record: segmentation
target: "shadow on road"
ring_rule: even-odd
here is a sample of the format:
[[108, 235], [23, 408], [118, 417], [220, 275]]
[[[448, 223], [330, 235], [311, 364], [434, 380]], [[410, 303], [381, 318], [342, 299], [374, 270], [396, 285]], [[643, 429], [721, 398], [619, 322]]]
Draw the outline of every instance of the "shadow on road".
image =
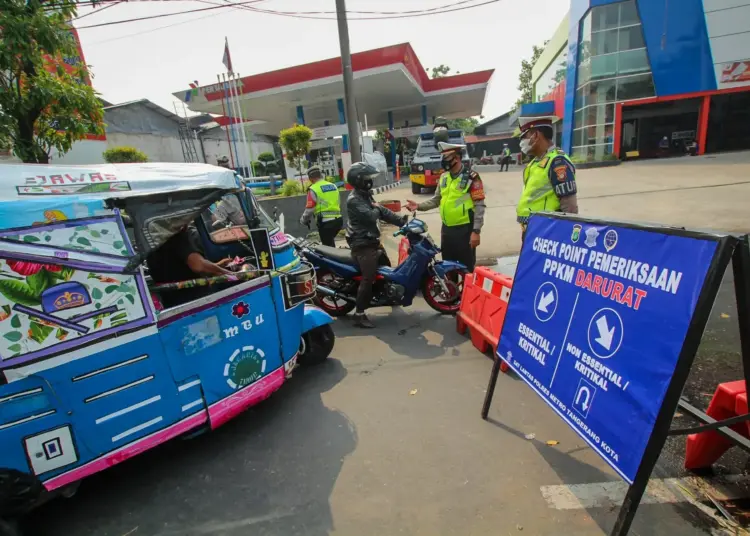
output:
[[420, 310], [415, 307], [406, 308], [396, 307], [385, 307], [367, 311], [368, 315], [377, 327], [371, 330], [363, 330], [353, 326], [351, 316], [337, 320], [336, 333], [338, 339], [350, 337], [373, 336], [387, 345], [396, 354], [413, 359], [433, 359], [448, 354], [458, 356], [457, 347], [466, 340], [456, 332], [455, 317], [442, 315], [430, 310]]
[[188, 441], [174, 441], [86, 480], [77, 496], [69, 500], [55, 500], [34, 513], [27, 521], [26, 534], [37, 536], [178, 536], [291, 535], [322, 536], [334, 529], [329, 499], [345, 459], [356, 447], [357, 435], [354, 426], [343, 413], [327, 408], [320, 395], [331, 389], [347, 375], [341, 361], [331, 359], [320, 366], [298, 370], [288, 384], [268, 400], [216, 431]]

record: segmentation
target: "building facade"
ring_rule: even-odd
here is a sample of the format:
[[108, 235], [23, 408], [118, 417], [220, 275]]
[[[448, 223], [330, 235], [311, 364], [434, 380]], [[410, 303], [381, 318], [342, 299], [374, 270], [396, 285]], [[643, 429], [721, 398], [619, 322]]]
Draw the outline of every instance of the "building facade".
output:
[[612, 158], [665, 156], [684, 153], [695, 142], [698, 153], [750, 148], [750, 0], [571, 0], [569, 13], [548, 42], [532, 73], [535, 103], [530, 108], [540, 115], [553, 114], [563, 119], [557, 129], [559, 143], [565, 151], [580, 160], [603, 160]]

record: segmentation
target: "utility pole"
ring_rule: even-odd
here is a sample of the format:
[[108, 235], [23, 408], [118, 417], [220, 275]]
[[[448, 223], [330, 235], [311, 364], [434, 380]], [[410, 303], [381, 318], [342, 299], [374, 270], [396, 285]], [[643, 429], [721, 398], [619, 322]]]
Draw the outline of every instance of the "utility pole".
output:
[[336, 0], [339, 40], [340, 44], [344, 90], [344, 98], [345, 106], [351, 157], [353, 162], [359, 162], [362, 158], [361, 152], [360, 137], [358, 129], [358, 118], [355, 99], [354, 98], [353, 75], [345, 0]]

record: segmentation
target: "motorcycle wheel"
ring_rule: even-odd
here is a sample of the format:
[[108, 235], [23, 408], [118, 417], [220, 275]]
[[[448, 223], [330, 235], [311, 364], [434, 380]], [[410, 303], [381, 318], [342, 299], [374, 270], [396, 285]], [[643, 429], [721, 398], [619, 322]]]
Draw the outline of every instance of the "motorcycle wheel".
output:
[[[349, 301], [343, 300], [337, 300], [330, 296], [326, 296], [316, 293], [313, 299], [313, 302], [331, 316], [336, 317], [345, 316], [355, 308], [355, 304]], [[327, 286], [334, 280], [333, 274], [329, 271], [318, 270], [317, 277], [320, 284]]]
[[451, 270], [446, 273], [447, 284], [449, 291], [449, 296], [444, 296], [443, 290], [438, 280], [438, 275], [429, 276], [423, 280], [422, 293], [425, 300], [432, 309], [442, 314], [450, 315], [455, 314], [459, 311], [463, 289], [463, 282], [465, 274], [458, 270]]
[[326, 324], [315, 328], [303, 334], [300, 346], [300, 352], [297, 361], [300, 365], [304, 367], [321, 364], [328, 358], [335, 344], [335, 335], [330, 324]]

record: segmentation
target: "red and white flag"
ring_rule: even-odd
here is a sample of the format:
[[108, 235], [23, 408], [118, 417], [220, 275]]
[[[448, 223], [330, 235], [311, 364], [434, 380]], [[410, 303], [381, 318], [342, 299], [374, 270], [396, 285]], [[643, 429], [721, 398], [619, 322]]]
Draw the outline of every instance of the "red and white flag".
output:
[[227, 39], [225, 36], [225, 47], [222, 62], [227, 69], [230, 74], [233, 74], [233, 68]]

